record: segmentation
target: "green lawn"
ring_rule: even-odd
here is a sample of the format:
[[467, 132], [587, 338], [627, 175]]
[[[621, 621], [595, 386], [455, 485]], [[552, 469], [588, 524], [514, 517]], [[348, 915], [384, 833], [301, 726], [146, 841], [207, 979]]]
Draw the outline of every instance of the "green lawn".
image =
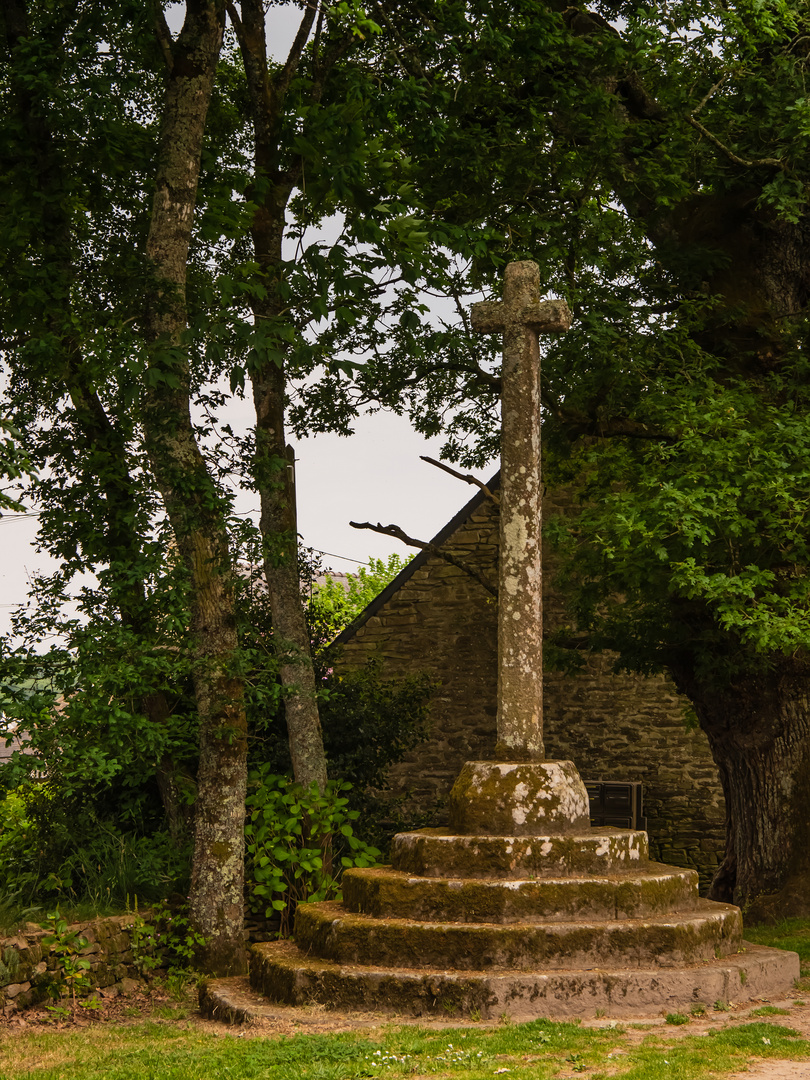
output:
[[583, 1075], [595, 1080], [617, 1074], [629, 1080], [693, 1080], [743, 1069], [753, 1057], [810, 1059], [810, 1044], [791, 1029], [764, 1022], [744, 1023], [731, 1029], [675, 1039], [662, 1030], [631, 1044], [622, 1027], [594, 1030], [575, 1024], [539, 1020], [519, 1025], [506, 1024], [493, 1029], [457, 1028], [440, 1031], [390, 1025], [371, 1034], [300, 1035], [284, 1038], [265, 1037], [232, 1029], [219, 1034], [202, 1033], [187, 1021], [152, 1021], [60, 1031], [42, 1031], [0, 1036], [0, 1076], [5, 1080], [188, 1080], [366, 1080], [377, 1077], [461, 1077], [478, 1080], [508, 1073], [539, 1080]]
[[802, 918], [783, 919], [774, 925], [745, 926], [744, 937], [753, 943], [794, 951], [799, 953], [803, 978], [810, 976], [810, 919]]
[[[351, 1034], [272, 1036], [238, 1028], [222, 1028], [215, 1034], [202, 1030], [189, 1016], [189, 1008], [175, 1005], [153, 1006], [150, 1017], [124, 1024], [103, 1022], [77, 1028], [16, 1030], [0, 1028], [0, 1080], [263, 1080], [369, 1080], [402, 1077], [436, 1077], [478, 1080], [504, 1075], [505, 1080], [559, 1080], [581, 1076], [596, 1080], [619, 1077], [623, 1080], [699, 1080], [743, 1070], [753, 1058], [810, 1059], [810, 1043], [791, 1029], [772, 1022], [789, 1010], [766, 1004], [722, 1029], [730, 1014], [707, 1003], [706, 1009], [695, 1008], [690, 1015], [673, 1014], [668, 1025], [616, 1025], [596, 1029], [542, 1019], [525, 1024], [504, 1023], [488, 1028], [472, 1025], [442, 1030], [393, 1025]], [[810, 968], [810, 920], [793, 919], [771, 927], [746, 928], [748, 940], [799, 951], [803, 967]], [[704, 1034], [690, 1034], [690, 1026], [707, 1021], [709, 1030]]]

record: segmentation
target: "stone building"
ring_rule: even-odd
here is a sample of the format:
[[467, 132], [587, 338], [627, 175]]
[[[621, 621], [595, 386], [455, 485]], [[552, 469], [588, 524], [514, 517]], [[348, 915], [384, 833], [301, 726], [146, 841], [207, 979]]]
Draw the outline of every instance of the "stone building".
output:
[[[667, 678], [614, 674], [612, 654], [590, 655], [582, 672], [575, 675], [547, 672], [544, 681], [544, 719], [547, 757], [574, 761], [586, 783], [601, 781], [641, 782], [652, 857], [666, 863], [698, 869], [705, 889], [724, 850], [724, 803], [717, 773], [703, 732], [686, 724], [686, 703]], [[431, 703], [431, 736], [391, 771], [394, 792], [409, 792], [420, 805], [441, 804], [464, 761], [493, 757], [496, 714], [497, 602], [472, 576], [423, 550], [335, 641], [341, 648], [339, 666], [360, 667], [369, 656], [380, 658], [388, 675], [427, 671], [439, 684]], [[494, 585], [497, 581], [498, 524], [496, 508], [480, 491], [433, 540], [433, 544], [461, 557]], [[549, 586], [554, 561], [546, 551], [544, 605], [546, 633], [567, 624], [561, 597]], [[553, 496], [546, 496], [544, 514], [555, 511]]]

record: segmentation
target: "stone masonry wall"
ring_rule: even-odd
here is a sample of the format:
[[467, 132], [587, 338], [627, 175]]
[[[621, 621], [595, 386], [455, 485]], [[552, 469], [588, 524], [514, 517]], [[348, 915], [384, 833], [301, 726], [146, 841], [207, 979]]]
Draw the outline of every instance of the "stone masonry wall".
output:
[[[613, 655], [590, 656], [582, 673], [572, 676], [548, 671], [544, 683], [544, 713], [547, 757], [573, 760], [585, 780], [642, 781], [652, 858], [698, 870], [705, 890], [724, 851], [724, 805], [717, 773], [703, 732], [686, 728], [686, 702], [665, 677], [646, 678], [612, 672]], [[495, 600], [470, 576], [433, 556], [414, 560], [418, 565], [371, 615], [342, 635], [339, 666], [358, 667], [371, 655], [382, 659], [388, 675], [427, 671], [440, 683], [431, 703], [432, 736], [390, 771], [395, 793], [409, 791], [420, 807], [442, 803], [464, 761], [490, 758], [494, 752], [496, 711], [497, 609]], [[488, 500], [474, 499], [449, 536], [435, 538], [495, 582], [498, 544], [496, 512]], [[548, 587], [544, 594], [544, 614], [547, 633], [568, 621], [560, 596]], [[546, 581], [550, 579], [550, 554], [545, 553]], [[543, 513], [553, 510], [550, 499]]]
[[[49, 946], [43, 944], [42, 940], [49, 932], [30, 922], [22, 932], [10, 937], [0, 938], [0, 1013], [7, 1016], [45, 999], [58, 967], [57, 957]], [[137, 977], [132, 948], [132, 929], [138, 921], [138, 916], [133, 914], [96, 919], [89, 922], [71, 925], [70, 930], [78, 930], [88, 943], [77, 955], [90, 960], [90, 969], [85, 973], [93, 989], [103, 989], [120, 984], [122, 980]]]

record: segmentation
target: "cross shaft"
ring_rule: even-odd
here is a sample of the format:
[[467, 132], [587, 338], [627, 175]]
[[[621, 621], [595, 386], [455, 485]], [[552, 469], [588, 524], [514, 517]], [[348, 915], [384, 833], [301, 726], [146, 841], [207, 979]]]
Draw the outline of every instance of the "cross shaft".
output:
[[472, 327], [480, 333], [502, 332], [503, 340], [498, 642], [498, 701], [496, 758], [507, 761], [544, 760], [542, 713], [542, 622], [540, 372], [538, 333], [564, 332], [571, 324], [571, 313], [563, 301], [539, 301], [539, 267], [529, 261], [506, 265], [503, 302], [486, 301], [472, 305]]

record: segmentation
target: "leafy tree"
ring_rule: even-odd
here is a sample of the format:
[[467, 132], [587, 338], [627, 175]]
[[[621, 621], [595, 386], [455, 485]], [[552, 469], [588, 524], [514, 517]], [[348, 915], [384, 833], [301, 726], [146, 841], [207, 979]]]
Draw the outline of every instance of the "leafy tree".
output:
[[410, 561], [410, 557], [403, 559], [397, 554], [392, 554], [386, 560], [370, 557], [366, 566], [361, 566], [356, 573], [347, 575], [345, 584], [327, 571], [323, 581], [312, 584], [310, 597], [307, 607], [307, 617], [313, 649], [316, 653], [326, 646], [376, 598]]
[[[802, 4], [774, 2], [728, 6], [703, 1], [650, 9], [606, 2], [590, 9], [558, 5], [434, 5], [426, 14], [432, 31], [419, 55], [423, 109], [400, 134], [418, 174], [417, 197], [452, 223], [479, 221], [482, 243], [472, 251], [472, 281], [491, 282], [503, 256], [537, 258], [550, 287], [567, 297], [578, 318], [573, 331], [545, 348], [545, 436], [550, 474], [582, 495], [582, 513], [556, 530], [567, 537], [574, 604], [593, 647], [618, 649], [622, 665], [644, 672], [667, 669], [694, 706], [720, 771], [728, 808], [728, 851], [712, 888], [715, 899], [736, 899], [761, 913], [807, 909], [808, 853], [807, 566], [804, 521], [808, 493], [807, 456], [808, 129], [805, 118], [807, 12]], [[434, 365], [427, 347], [436, 332], [424, 321], [411, 327], [413, 347], [397, 345], [357, 376], [383, 400], [404, 402], [423, 431], [440, 425], [449, 400], [460, 406], [449, 423], [448, 455], [481, 463], [495, 448], [497, 371], [486, 348], [444, 328], [441, 357]]]
[[[782, 0], [726, 8], [709, 0], [651, 11], [607, 2], [592, 9], [524, 1], [304, 9], [300, 32], [284, 64], [268, 60], [264, 9], [252, 0], [227, 6], [243, 60], [219, 53], [225, 7], [191, 2], [179, 37], [140, 8], [54, 10], [5, 3], [9, 213], [4, 234], [4, 323], [14, 368], [15, 420], [36, 419], [43, 461], [58, 466], [41, 484], [56, 552], [69, 564], [108, 567], [122, 621], [153, 635], [142, 552], [157, 511], [150, 476], [155, 478], [190, 578], [195, 690], [208, 773], [203, 777], [197, 867], [214, 841], [206, 828], [232, 828], [213, 799], [218, 782], [239, 800], [244, 769], [243, 691], [221, 470], [203, 457], [188, 407], [207, 379], [227, 372], [235, 392], [249, 380], [258, 414], [251, 480], [262, 497], [265, 571], [284, 663], [288, 721], [299, 780], [326, 779], [315, 687], [299, 600], [285, 427], [349, 430], [354, 410], [369, 402], [407, 412], [424, 433], [448, 430], [448, 456], [483, 461], [497, 446], [497, 354], [467, 332], [468, 290], [494, 287], [505, 258], [537, 257], [550, 284], [576, 309], [578, 326], [545, 355], [546, 446], [557, 475], [582, 489], [585, 509], [576, 524], [569, 577], [594, 646], [613, 646], [636, 669], [668, 668], [694, 705], [720, 767], [730, 812], [728, 856], [714, 887], [718, 897], [807, 896], [806, 787], [804, 469], [805, 234], [804, 11]], [[307, 241], [307, 229], [338, 213], [345, 228], [337, 242]], [[425, 289], [450, 298], [450, 314], [427, 318]], [[159, 724], [166, 700], [144, 696], [143, 711]], [[105, 102], [87, 125], [87, 100]], [[202, 906], [231, 918], [210, 895]], [[208, 144], [202, 128], [212, 94]], [[128, 108], [136, 83], [141, 111]], [[70, 528], [55, 520], [70, 507]]]
[[[15, 359], [11, 383], [20, 413], [61, 416], [45, 452], [57, 467], [44, 492], [69, 487], [68, 497], [54, 500], [63, 514], [71, 494], [91, 509], [66, 532], [57, 530], [51, 547], [67, 561], [107, 569], [122, 622], [143, 637], [153, 632], [144, 580], [142, 550], [155, 501], [141, 471], [146, 463], [157, 482], [190, 583], [192, 674], [200, 739], [191, 902], [192, 918], [207, 941], [205, 962], [215, 971], [239, 970], [245, 965], [241, 931], [243, 865], [241, 819], [246, 777], [246, 740], [223, 501], [201, 453], [190, 415], [190, 377], [185, 286], [205, 121], [224, 28], [224, 4], [189, 3], [182, 30], [160, 55], [147, 11], [126, 3], [111, 10], [80, 4], [69, 8], [11, 0], [3, 6], [5, 124], [7, 209], [3, 236], [4, 280], [3, 313]], [[141, 704], [154, 725], [170, 716], [164, 694], [146, 695]], [[101, 106], [90, 125], [80, 119], [89, 101]], [[132, 98], [141, 76], [143, 94], [136, 108]], [[104, 275], [90, 273], [108, 253]], [[141, 452], [136, 465], [130, 452], [135, 439]], [[78, 470], [71, 453], [80, 450]]]

